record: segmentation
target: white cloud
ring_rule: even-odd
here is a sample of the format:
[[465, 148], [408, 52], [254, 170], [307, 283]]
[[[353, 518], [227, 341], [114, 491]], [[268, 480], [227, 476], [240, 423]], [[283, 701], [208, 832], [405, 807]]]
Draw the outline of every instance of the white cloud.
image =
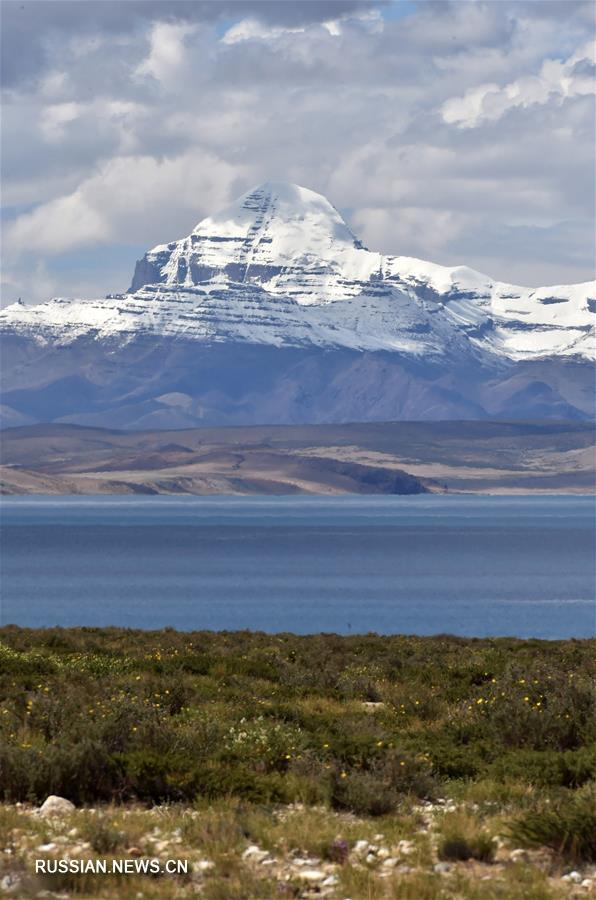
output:
[[496, 121], [511, 109], [528, 107], [533, 104], [545, 104], [551, 101], [561, 102], [568, 97], [596, 93], [596, 84], [593, 73], [588, 68], [596, 63], [594, 45], [591, 41], [564, 61], [545, 59], [537, 75], [525, 75], [503, 86], [493, 83], [482, 84], [469, 89], [463, 96], [450, 98], [441, 107], [442, 118], [448, 124], [454, 124], [462, 128], [474, 128], [488, 121]]
[[3, 266], [0, 275], [0, 307], [9, 306], [18, 299], [22, 299], [26, 302], [41, 302], [59, 293], [61, 285], [48, 273], [45, 261], [38, 260], [26, 273]]
[[[401, 206], [386, 208], [360, 208], [351, 219], [357, 232], [371, 249], [380, 250], [389, 255], [402, 255], [422, 258], [444, 256], [447, 248], [461, 233], [466, 224], [465, 216], [446, 210], [435, 210]], [[454, 260], [453, 264], [462, 264], [465, 260]]]
[[208, 154], [193, 152], [177, 158], [160, 162], [148, 156], [114, 158], [69, 195], [52, 200], [17, 218], [6, 230], [6, 249], [14, 256], [33, 253], [52, 255], [80, 247], [108, 242], [135, 243], [144, 242], [155, 243], [181, 236], [178, 230], [185, 218], [189, 229], [195, 225], [194, 217], [207, 214], [231, 199], [231, 188], [236, 178], [244, 173], [242, 166], [234, 167]]
[[[337, 207], [349, 210], [355, 228], [372, 247], [482, 267], [492, 259], [490, 274], [506, 279], [513, 269], [526, 281], [543, 282], [541, 264], [552, 281], [584, 280], [592, 259], [594, 152], [590, 65], [584, 42], [592, 30], [578, 4], [508, 2], [449, 2], [418, 4], [402, 19], [384, 21], [373, 7], [335, 13], [336, 4], [321, 0], [318, 15], [299, 15], [283, 3], [283, 15], [264, 15], [244, 1], [224, 32], [205, 21], [189, 24], [157, 4], [165, 21], [137, 20], [135, 26], [76, 43], [66, 24], [47, 39], [44, 79], [19, 83], [7, 96], [4, 117], [3, 199], [14, 208], [7, 213], [7, 247], [20, 268], [12, 282], [24, 286], [46, 267], [61, 294], [81, 289], [86, 277], [100, 291], [118, 288], [127, 254], [115, 245], [148, 246], [186, 234], [197, 221], [258, 181], [288, 179], [324, 192]], [[84, 247], [78, 272], [59, 256]], [[532, 261], [524, 268], [520, 247]], [[49, 284], [39, 275], [40, 290]]]
[[371, 33], [378, 33], [383, 31], [384, 21], [380, 11], [376, 9], [350, 12], [338, 18], [329, 20], [309, 26], [286, 26], [268, 25], [254, 17], [248, 17], [230, 27], [220, 39], [223, 44], [231, 45], [250, 40], [263, 41], [274, 41], [288, 35], [311, 35], [322, 29], [329, 35], [333, 37], [341, 37], [345, 27], [350, 25], [360, 27]]
[[323, 23], [322, 24], [324, 28], [328, 31], [330, 35], [336, 37], [340, 36], [342, 31], [341, 26], [341, 22], [338, 20], [330, 20]]
[[306, 27], [291, 27], [269, 26], [261, 22], [255, 18], [246, 18], [237, 23], [229, 28], [221, 38], [221, 42], [230, 45], [249, 40], [267, 40], [274, 39], [284, 34], [292, 34], [303, 33]]
[[171, 86], [180, 77], [186, 61], [188, 38], [198, 32], [198, 25], [183, 23], [156, 22], [152, 27], [150, 41], [150, 52], [148, 56], [137, 68], [135, 74], [141, 79], [148, 76], [153, 78], [162, 85]]
[[49, 73], [42, 78], [40, 82], [40, 92], [41, 96], [53, 99], [62, 95], [67, 84], [67, 76], [66, 72], [56, 70]]
[[83, 190], [79, 189], [72, 194], [52, 200], [36, 208], [33, 212], [22, 215], [6, 229], [5, 246], [9, 251], [22, 254], [39, 253], [53, 254], [105, 240], [110, 236], [102, 214], [85, 202]]
[[43, 110], [40, 121], [40, 129], [43, 136], [46, 140], [51, 142], [61, 140], [67, 124], [77, 119], [80, 114], [82, 107], [79, 103], [73, 102], [63, 102], [49, 105]]

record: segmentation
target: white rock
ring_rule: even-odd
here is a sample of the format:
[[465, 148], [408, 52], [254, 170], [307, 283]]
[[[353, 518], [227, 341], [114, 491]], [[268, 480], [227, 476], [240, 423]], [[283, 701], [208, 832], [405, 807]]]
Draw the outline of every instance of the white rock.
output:
[[213, 870], [215, 867], [215, 863], [209, 860], [201, 860], [194, 864], [193, 868], [200, 872], [207, 872]]
[[43, 803], [39, 810], [39, 814], [43, 816], [63, 816], [71, 814], [75, 809], [75, 805], [70, 801], [64, 798], [54, 795], [50, 795]]
[[316, 869], [303, 869], [299, 874], [300, 879], [312, 883], [322, 882], [326, 878], [326, 874], [324, 871]]
[[354, 844], [353, 851], [358, 855], [363, 855], [368, 853], [370, 845], [368, 841], [364, 840], [359, 840]]
[[573, 883], [580, 884], [583, 879], [581, 873], [575, 870], [569, 873], [568, 872], [568, 877], [569, 881]]
[[528, 855], [527, 851], [521, 848], [518, 848], [511, 851], [509, 855], [510, 860], [514, 862], [523, 861], [528, 861]]
[[399, 861], [396, 857], [389, 857], [383, 860], [382, 865], [385, 868], [392, 868], [398, 865]]
[[9, 873], [0, 880], [0, 890], [2, 893], [9, 894], [16, 893], [21, 888], [21, 879], [14, 873]]
[[340, 882], [337, 876], [332, 874], [325, 878], [325, 879], [322, 883], [323, 886], [328, 887], [337, 885]]
[[398, 850], [401, 855], [408, 855], [414, 852], [415, 846], [413, 842], [408, 840], [400, 840], [397, 846]]
[[451, 870], [451, 866], [445, 862], [439, 862], [434, 865], [434, 871], [440, 874], [445, 874]]
[[36, 847], [36, 851], [43, 852], [50, 852], [56, 849], [57, 845], [54, 841], [49, 843], [43, 844]]
[[251, 845], [242, 853], [242, 858], [245, 860], [254, 862], [258, 864], [270, 858], [269, 852], [260, 849], [257, 845]]
[[158, 853], [162, 853], [168, 850], [169, 846], [169, 842], [161, 840], [155, 843], [154, 846], [154, 850]]

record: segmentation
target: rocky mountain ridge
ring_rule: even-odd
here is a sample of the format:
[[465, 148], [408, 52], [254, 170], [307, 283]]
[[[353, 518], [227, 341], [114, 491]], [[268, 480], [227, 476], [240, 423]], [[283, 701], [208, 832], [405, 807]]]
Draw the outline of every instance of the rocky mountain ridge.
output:
[[0, 313], [0, 327], [66, 340], [92, 329], [101, 337], [145, 332], [180, 335], [205, 340], [233, 340], [291, 346], [338, 346], [364, 350], [386, 349], [415, 354], [444, 355], [455, 340], [458, 352], [479, 351], [515, 359], [551, 356], [593, 356], [596, 290], [591, 283], [530, 289], [496, 282], [465, 266], [449, 268], [407, 257], [383, 256], [364, 247], [325, 197], [295, 185], [268, 183], [254, 190], [218, 214], [201, 221], [189, 237], [153, 248], [137, 264], [129, 293], [96, 300], [70, 300], [58, 298], [36, 307], [13, 305]]
[[3, 379], [6, 425], [39, 420], [39, 397], [52, 419], [107, 426], [142, 427], [164, 421], [164, 428], [211, 422], [339, 421], [373, 418], [478, 418], [497, 415], [585, 417], [592, 410], [588, 386], [594, 352], [595, 286], [587, 284], [529, 289], [500, 283], [464, 266], [450, 268], [403, 256], [386, 256], [366, 249], [326, 198], [298, 185], [266, 182], [214, 216], [202, 220], [188, 237], [152, 248], [137, 264], [129, 292], [93, 300], [56, 298], [34, 307], [15, 304], [0, 311], [0, 331], [9, 361]]

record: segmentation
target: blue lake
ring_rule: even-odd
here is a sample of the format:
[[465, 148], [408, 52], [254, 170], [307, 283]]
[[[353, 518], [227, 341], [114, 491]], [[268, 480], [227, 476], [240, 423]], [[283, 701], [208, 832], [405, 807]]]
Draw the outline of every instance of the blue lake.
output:
[[451, 633], [470, 636], [505, 635], [548, 638], [585, 637], [595, 634], [595, 498], [562, 496], [523, 497], [421, 496], [405, 497], [6, 497], [1, 503], [1, 623], [35, 627], [73, 625], [197, 629], [359, 633], [366, 632], [421, 634]]

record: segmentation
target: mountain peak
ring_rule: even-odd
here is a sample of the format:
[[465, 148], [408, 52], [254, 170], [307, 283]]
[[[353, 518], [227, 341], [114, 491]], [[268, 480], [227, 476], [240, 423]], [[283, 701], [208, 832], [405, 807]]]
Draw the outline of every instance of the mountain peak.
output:
[[304, 304], [328, 302], [353, 296], [360, 292], [362, 283], [370, 281], [381, 269], [381, 255], [369, 252], [355, 236], [340, 214], [324, 196], [297, 184], [269, 181], [250, 190], [223, 210], [202, 220], [187, 238], [153, 248], [137, 265], [130, 291], [135, 291], [147, 284], [196, 285], [208, 282], [245, 284], [253, 283], [276, 295], [282, 294]]
[[300, 206], [314, 202], [318, 202], [328, 207], [333, 208], [325, 196], [310, 189], [296, 183], [280, 181], [266, 181], [252, 188], [236, 201], [238, 203], [253, 197], [265, 197], [275, 201]]
[[[202, 220], [196, 227], [193, 234], [207, 234], [215, 227], [219, 229], [223, 227], [247, 237], [246, 226], [248, 226], [250, 234], [256, 234], [267, 228], [278, 229], [290, 224], [296, 229], [301, 228], [305, 231], [314, 226], [319, 235], [324, 228], [334, 240], [345, 239], [352, 245], [357, 240], [339, 213], [323, 195], [294, 183], [268, 181], [253, 188], [219, 212]], [[294, 231], [293, 238], [298, 237]]]
[[131, 292], [93, 300], [55, 299], [36, 307], [17, 305], [0, 310], [0, 325], [12, 394], [2, 391], [8, 416], [48, 414], [61, 419], [74, 412], [79, 423], [141, 428], [160, 423], [191, 424], [257, 422], [385, 419], [389, 418], [592, 417], [593, 339], [596, 297], [592, 284], [527, 288], [501, 283], [464, 266], [446, 267], [403, 256], [382, 256], [361, 246], [340, 214], [325, 197], [299, 185], [272, 181], [257, 186], [218, 213], [202, 220], [188, 237], [153, 248], [138, 262]]

